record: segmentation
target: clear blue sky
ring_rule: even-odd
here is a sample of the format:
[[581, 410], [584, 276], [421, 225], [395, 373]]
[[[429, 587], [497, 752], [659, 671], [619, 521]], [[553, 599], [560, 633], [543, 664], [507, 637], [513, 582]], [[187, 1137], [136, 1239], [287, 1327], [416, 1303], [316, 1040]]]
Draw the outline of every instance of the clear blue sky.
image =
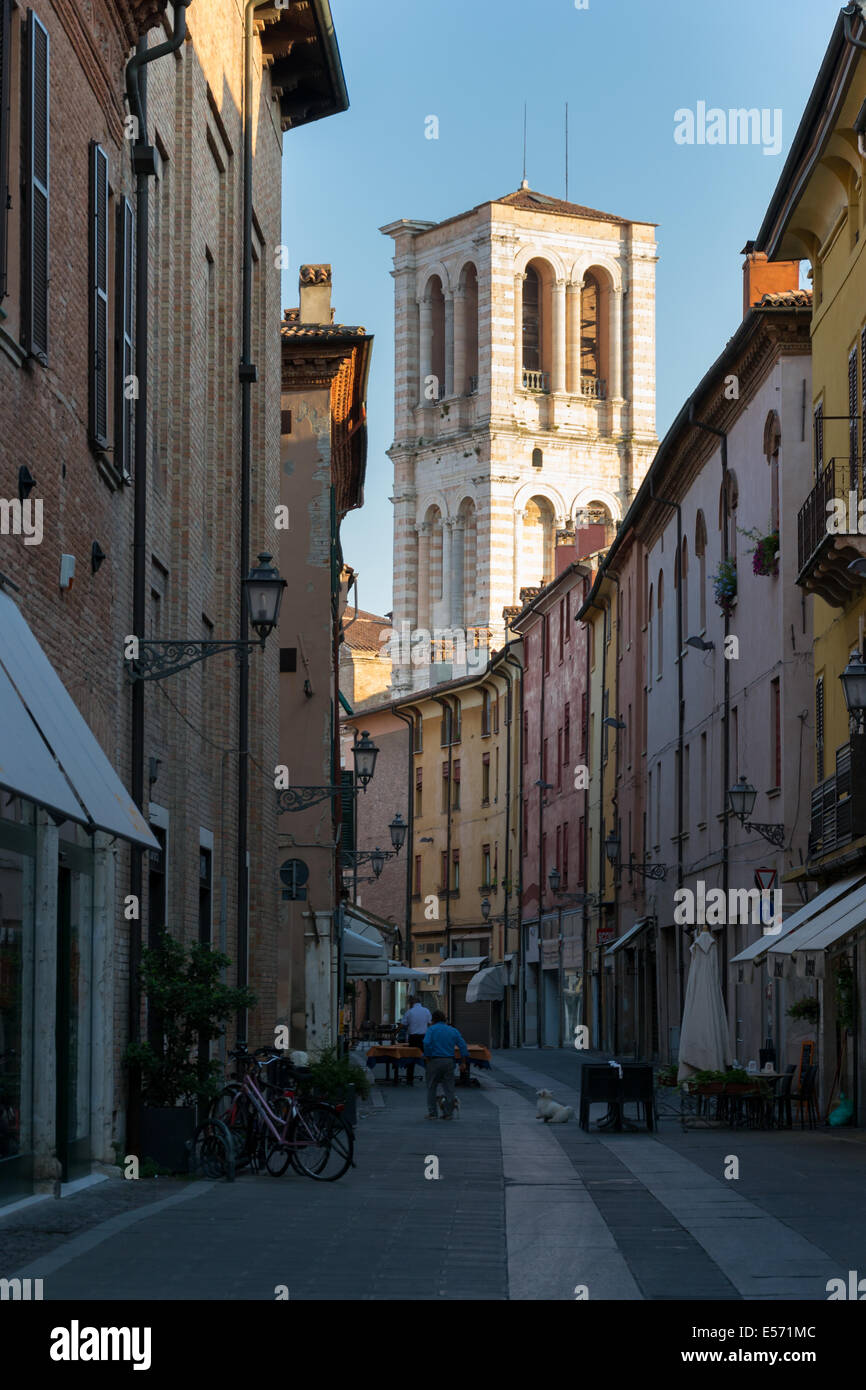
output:
[[[379, 613], [391, 609], [392, 468], [385, 453], [393, 434], [393, 282], [390, 275], [393, 244], [377, 228], [400, 217], [440, 220], [515, 189], [521, 180], [523, 103], [528, 103], [528, 179], [532, 189], [564, 196], [564, 103], [569, 102], [569, 198], [629, 218], [658, 223], [657, 310], [657, 431], [661, 438], [685, 398], [736, 328], [741, 314], [741, 247], [757, 232], [820, 66], [841, 2], [824, 0], [589, 0], [589, 10], [577, 10], [573, 0], [397, 0], [330, 0], [351, 103], [348, 112], [287, 134], [284, 161], [284, 233], [292, 269], [284, 274], [283, 305], [296, 306], [298, 265], [307, 262], [332, 263], [336, 317], [375, 334], [368, 402], [369, 448], [365, 507], [342, 524], [346, 559], [360, 574], [360, 605]], [[674, 143], [674, 111], [706, 106], [782, 109], [782, 153], [766, 156], [760, 146], [685, 146]], [[439, 140], [424, 139], [425, 117], [439, 117]]]

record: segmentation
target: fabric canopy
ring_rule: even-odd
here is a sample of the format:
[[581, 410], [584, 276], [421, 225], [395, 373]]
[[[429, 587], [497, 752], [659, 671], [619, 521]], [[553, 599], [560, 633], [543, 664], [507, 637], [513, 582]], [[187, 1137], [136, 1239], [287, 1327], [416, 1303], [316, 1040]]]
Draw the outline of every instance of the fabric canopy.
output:
[[161, 848], [13, 600], [0, 590], [0, 712], [4, 742], [0, 754], [0, 785], [48, 810], [84, 825], [90, 831], [99, 830], [157, 851]]
[[611, 944], [605, 952], [606, 956], [613, 955], [626, 946], [631, 946], [635, 945], [639, 936], [654, 923], [654, 917], [644, 917], [639, 919], [621, 936]]
[[381, 977], [387, 978], [389, 973], [389, 965], [384, 944], [344, 927], [342, 936], [345, 968], [347, 977], [355, 979]]
[[678, 1081], [687, 1080], [694, 1072], [702, 1070], [723, 1070], [729, 1058], [728, 1029], [720, 982], [717, 945], [711, 933], [705, 929], [695, 938], [690, 948], [691, 958], [679, 1043]]
[[797, 974], [803, 977], [823, 978], [825, 971], [825, 952], [846, 936], [857, 930], [866, 923], [866, 882], [861, 881], [843, 896], [781, 939], [772, 942], [768, 953], [773, 974], [788, 977]]
[[388, 971], [389, 978], [393, 980], [421, 980], [427, 978], [427, 972], [421, 970], [417, 970], [398, 963], [389, 962]]
[[487, 955], [480, 957], [454, 957], [442, 961], [439, 968], [444, 971], [468, 971], [475, 973], [482, 967], [489, 958]]
[[503, 965], [497, 965], [480, 970], [470, 980], [466, 989], [466, 1003], [471, 1004], [484, 1001], [502, 1000], [507, 982], [507, 968]]
[[866, 876], [861, 873], [841, 879], [821, 892], [782, 922], [782, 933], [764, 933], [742, 951], [730, 958], [729, 965], [752, 961], [757, 966], [769, 952], [775, 952], [782, 942], [787, 941], [791, 933], [811, 922], [820, 914], [866, 881]]

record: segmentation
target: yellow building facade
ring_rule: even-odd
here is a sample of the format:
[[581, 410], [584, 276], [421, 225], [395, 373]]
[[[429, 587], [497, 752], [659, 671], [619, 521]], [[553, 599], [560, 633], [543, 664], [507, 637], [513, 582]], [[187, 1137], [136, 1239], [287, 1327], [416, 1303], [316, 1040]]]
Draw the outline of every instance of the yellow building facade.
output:
[[[520, 842], [519, 793], [520, 668], [518, 643], [511, 643], [473, 677], [444, 683], [394, 705], [414, 720], [412, 790], [410, 962], [413, 968], [428, 971], [428, 982], [419, 991], [431, 1007], [441, 1007], [469, 1041], [502, 1046], [517, 1037], [516, 970], [511, 967], [518, 949]], [[471, 978], [483, 968], [502, 964], [502, 997], [467, 1004], [466, 993]]]

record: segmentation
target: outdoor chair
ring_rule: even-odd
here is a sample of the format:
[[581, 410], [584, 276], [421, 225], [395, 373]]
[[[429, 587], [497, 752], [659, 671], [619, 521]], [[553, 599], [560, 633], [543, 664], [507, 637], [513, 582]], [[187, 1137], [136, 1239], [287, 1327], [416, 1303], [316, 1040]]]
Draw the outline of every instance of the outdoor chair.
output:
[[581, 1071], [581, 1087], [579, 1117], [579, 1124], [582, 1129], [588, 1130], [589, 1124], [590, 1106], [594, 1103], [604, 1103], [611, 1107], [619, 1098], [619, 1076], [616, 1070], [606, 1065], [585, 1064]]
[[652, 1131], [655, 1126], [655, 1103], [652, 1067], [644, 1064], [623, 1064], [623, 1077], [619, 1098], [623, 1104], [637, 1103], [639, 1118], [643, 1106], [644, 1116], [648, 1130]]
[[791, 1091], [794, 1078], [795, 1064], [790, 1064], [786, 1069], [785, 1074], [777, 1079], [773, 1099], [773, 1123], [778, 1127], [792, 1128]]
[[809, 1123], [810, 1130], [815, 1128], [818, 1120], [818, 1114], [816, 1090], [817, 1074], [817, 1066], [804, 1067], [801, 1074], [800, 1089], [792, 1094], [792, 1100], [797, 1102], [801, 1131], [804, 1127], [803, 1113], [805, 1108]]
[[759, 1069], [761, 1072], [769, 1061], [775, 1069], [776, 1063], [776, 1049], [773, 1047], [767, 1047], [759, 1050]]

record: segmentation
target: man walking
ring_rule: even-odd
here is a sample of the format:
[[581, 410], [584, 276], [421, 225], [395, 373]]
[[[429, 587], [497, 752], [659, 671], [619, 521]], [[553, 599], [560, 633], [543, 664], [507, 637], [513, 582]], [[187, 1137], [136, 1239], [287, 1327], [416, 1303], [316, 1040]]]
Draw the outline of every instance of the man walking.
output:
[[468, 1061], [468, 1051], [466, 1043], [459, 1031], [447, 1023], [444, 1013], [438, 1010], [433, 1012], [432, 1023], [424, 1035], [423, 1048], [426, 1060], [427, 1082], [427, 1119], [436, 1119], [437, 1089], [441, 1084], [444, 1096], [443, 1120], [451, 1120], [455, 1104], [454, 1057], [455, 1046], [459, 1049], [461, 1060]]
[[[423, 1050], [424, 1038], [432, 1020], [431, 1012], [421, 1004], [417, 996], [411, 996], [409, 1002], [409, 1006], [403, 1016], [401, 1023], [407, 1028], [407, 1040], [408, 1046]], [[413, 1085], [414, 1079], [415, 1060], [408, 1061], [407, 1074], [407, 1084]]]

